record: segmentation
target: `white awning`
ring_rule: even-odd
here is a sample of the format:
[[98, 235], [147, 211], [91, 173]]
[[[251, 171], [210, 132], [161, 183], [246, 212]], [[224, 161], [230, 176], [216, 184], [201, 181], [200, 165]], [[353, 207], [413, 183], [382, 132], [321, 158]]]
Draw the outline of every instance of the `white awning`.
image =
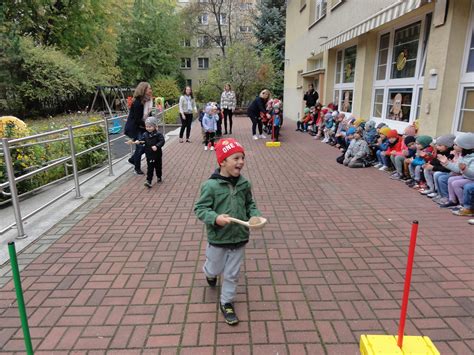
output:
[[432, 0], [398, 0], [397, 2], [371, 16], [365, 20], [337, 35], [333, 37], [321, 44], [321, 50], [323, 51], [339, 45], [387, 23], [408, 13], [431, 1]]

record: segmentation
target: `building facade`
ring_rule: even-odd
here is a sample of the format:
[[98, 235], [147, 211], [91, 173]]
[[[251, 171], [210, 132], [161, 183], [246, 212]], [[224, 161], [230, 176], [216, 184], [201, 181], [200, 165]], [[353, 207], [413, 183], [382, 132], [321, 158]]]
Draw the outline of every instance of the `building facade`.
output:
[[[252, 22], [256, 12], [256, 6], [257, 0], [176, 0], [178, 9], [182, 10], [187, 7], [193, 6], [193, 13], [198, 21], [192, 23], [191, 35], [187, 34], [182, 40], [183, 54], [181, 58], [181, 71], [186, 79], [186, 83], [194, 89], [198, 89], [207, 79], [214, 60], [223, 54], [219, 44], [222, 42], [223, 46], [227, 46], [232, 41], [253, 41], [253, 29]], [[213, 3], [218, 4], [222, 3], [222, 9], [217, 20], [212, 10]], [[221, 24], [222, 35], [219, 37], [217, 25], [218, 20]]]
[[418, 119], [421, 133], [436, 136], [447, 133], [474, 131], [474, 0], [447, 1], [409, 0], [289, 0], [287, 11], [284, 100], [285, 98], [285, 114], [291, 119], [298, 119], [303, 109], [303, 96], [309, 84], [313, 82], [323, 104], [336, 103], [341, 111], [360, 117], [386, 123], [400, 132], [409, 124]]

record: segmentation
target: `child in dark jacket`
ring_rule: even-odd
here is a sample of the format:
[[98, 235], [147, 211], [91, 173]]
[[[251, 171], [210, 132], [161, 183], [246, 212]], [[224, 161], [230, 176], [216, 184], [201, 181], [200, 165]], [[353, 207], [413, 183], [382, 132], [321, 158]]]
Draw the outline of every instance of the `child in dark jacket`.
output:
[[163, 135], [157, 130], [157, 120], [153, 117], [148, 117], [145, 122], [145, 127], [146, 131], [143, 135], [143, 143], [145, 148], [145, 152], [147, 163], [147, 177], [146, 181], [144, 185], [149, 188], [153, 187], [151, 184], [152, 182], [154, 170], [156, 173], [158, 183], [162, 181], [162, 148], [165, 143], [165, 139]]
[[244, 148], [235, 139], [227, 138], [217, 142], [215, 149], [219, 167], [209, 179], [202, 184], [200, 196], [194, 207], [195, 215], [206, 224], [208, 244], [206, 251], [206, 260], [203, 269], [207, 282], [211, 287], [215, 287], [217, 283], [217, 277], [223, 273], [220, 300], [220, 308], [227, 324], [234, 325], [239, 322], [233, 305], [237, 292], [237, 286], [241, 265], [244, 259], [245, 247], [249, 239], [249, 228], [239, 224], [232, 223], [229, 217], [247, 220], [251, 217], [260, 215], [252, 196], [250, 182], [241, 175], [245, 157]]
[[415, 157], [412, 160], [409, 166], [410, 175], [412, 180], [407, 182], [407, 186], [417, 189], [423, 188], [425, 184], [421, 181], [421, 177], [422, 167], [433, 159], [433, 155], [434, 151], [431, 145], [432, 141], [432, 137], [425, 135], [416, 137], [416, 149], [417, 149]]

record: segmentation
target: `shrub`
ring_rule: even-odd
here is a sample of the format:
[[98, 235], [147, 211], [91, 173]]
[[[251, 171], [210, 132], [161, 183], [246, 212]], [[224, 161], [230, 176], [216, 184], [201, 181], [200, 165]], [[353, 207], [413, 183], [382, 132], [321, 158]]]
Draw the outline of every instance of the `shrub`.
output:
[[179, 107], [177, 106], [167, 110], [164, 114], [164, 120], [165, 124], [177, 124], [179, 121]]
[[168, 76], [159, 76], [152, 80], [151, 85], [153, 89], [153, 94], [156, 96], [164, 97], [165, 101], [171, 104], [176, 103], [178, 100], [180, 95], [180, 91], [178, 87], [177, 81], [173, 78]]

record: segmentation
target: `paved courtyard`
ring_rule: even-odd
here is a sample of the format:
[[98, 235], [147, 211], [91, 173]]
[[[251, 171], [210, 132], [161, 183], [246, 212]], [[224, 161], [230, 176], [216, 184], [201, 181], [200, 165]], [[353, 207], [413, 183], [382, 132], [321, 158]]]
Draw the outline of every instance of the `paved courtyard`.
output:
[[[127, 174], [60, 223], [22, 253], [19, 263], [28, 263], [22, 277], [35, 354], [142, 354], [357, 354], [360, 334], [396, 334], [402, 293], [411, 220], [418, 219], [420, 224], [408, 314], [406, 334], [429, 336], [442, 354], [468, 354], [474, 352], [474, 338], [472, 330], [473, 298], [474, 227], [468, 225], [465, 218], [453, 216], [402, 183], [390, 180], [386, 174], [375, 169], [348, 169], [336, 163], [337, 150], [294, 130], [288, 123], [282, 132], [283, 142], [281, 148], [266, 148], [262, 140], [252, 141], [249, 119], [236, 117], [235, 137], [246, 147], [245, 175], [252, 181], [255, 200], [269, 223], [264, 230], [251, 234], [235, 307], [242, 323], [235, 327], [227, 327], [217, 309], [218, 291], [208, 288], [202, 274], [206, 241], [202, 223], [196, 220], [192, 210], [201, 182], [209, 177], [216, 165], [214, 153], [201, 149], [198, 129], [194, 127], [191, 144], [168, 143], [164, 156], [164, 183], [149, 190], [143, 186], [144, 178]], [[8, 273], [0, 289], [0, 348], [3, 353], [22, 353], [24, 349], [13, 284]]]

